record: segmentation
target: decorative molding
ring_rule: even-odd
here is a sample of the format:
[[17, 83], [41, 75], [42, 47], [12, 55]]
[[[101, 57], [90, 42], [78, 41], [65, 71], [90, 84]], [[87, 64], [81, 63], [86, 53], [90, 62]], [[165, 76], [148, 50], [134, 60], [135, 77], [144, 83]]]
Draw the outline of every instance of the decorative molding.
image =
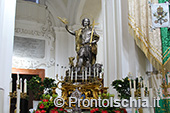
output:
[[22, 34], [30, 35], [35, 36], [45, 36], [43, 35], [46, 34], [41, 31], [29, 29], [19, 28], [15, 28], [15, 33]]
[[42, 25], [38, 27], [36, 26], [38, 25], [32, 26], [32, 25], [28, 27], [29, 26], [23, 23], [19, 23], [17, 20], [18, 24], [17, 22], [17, 27], [15, 29], [15, 36], [23, 38], [22, 37], [37, 39], [44, 40], [45, 40], [45, 53], [44, 58], [39, 58], [23, 57], [13, 56], [13, 67], [20, 68], [29, 69], [33, 69], [45, 67], [49, 67], [54, 66], [55, 62], [54, 57], [54, 47], [55, 35], [51, 19], [50, 18], [50, 12], [46, 18], [46, 22]]
[[13, 63], [12, 67], [18, 68], [29, 69], [36, 69], [44, 66], [49, 68], [50, 67], [55, 65], [55, 60], [52, 58], [48, 60], [39, 60], [37, 59], [33, 60], [35, 59], [23, 58], [13, 57]]

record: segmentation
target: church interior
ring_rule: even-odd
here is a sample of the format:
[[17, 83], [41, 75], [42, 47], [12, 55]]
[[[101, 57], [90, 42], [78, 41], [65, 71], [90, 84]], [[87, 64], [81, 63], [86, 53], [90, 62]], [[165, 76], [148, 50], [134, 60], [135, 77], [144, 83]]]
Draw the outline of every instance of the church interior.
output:
[[[170, 113], [170, 61], [169, 63], [170, 55], [169, 49], [170, 45], [169, 17], [169, 7], [168, 0], [144, 0], [140, 1], [136, 0], [11, 0], [0, 0], [0, 26], [1, 24], [0, 36], [0, 113], [89, 113]], [[129, 102], [132, 98], [138, 100], [138, 107], [121, 105], [118, 107], [113, 106], [108, 108], [111, 104], [105, 103], [101, 106], [91, 107], [88, 106], [88, 100], [102, 98], [102, 102], [106, 99], [114, 98], [115, 99], [125, 99]], [[150, 105], [155, 98], [159, 98], [159, 107], [141, 107], [142, 99], [147, 99]], [[69, 97], [75, 97], [78, 99], [86, 100], [85, 105], [77, 106], [77, 102], [70, 107], [69, 104]], [[55, 106], [55, 98], [60, 97], [64, 98], [63, 106], [59, 107]], [[33, 103], [34, 100], [38, 102]]]

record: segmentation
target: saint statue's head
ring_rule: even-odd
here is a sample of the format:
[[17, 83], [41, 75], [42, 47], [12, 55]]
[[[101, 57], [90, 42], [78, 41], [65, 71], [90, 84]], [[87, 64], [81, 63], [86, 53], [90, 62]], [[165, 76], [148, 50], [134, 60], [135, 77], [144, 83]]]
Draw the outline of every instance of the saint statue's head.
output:
[[90, 19], [86, 18], [85, 17], [82, 21], [82, 24], [85, 28], [85, 26], [89, 26], [90, 24]]

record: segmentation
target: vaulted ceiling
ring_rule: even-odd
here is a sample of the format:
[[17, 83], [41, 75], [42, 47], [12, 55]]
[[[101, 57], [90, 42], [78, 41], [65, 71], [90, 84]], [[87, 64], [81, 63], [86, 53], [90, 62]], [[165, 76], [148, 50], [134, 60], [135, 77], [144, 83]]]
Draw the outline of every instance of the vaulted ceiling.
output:
[[86, 14], [92, 15], [94, 18], [98, 18], [101, 12], [102, 12], [101, 9], [101, 0], [46, 0], [46, 1], [45, 5], [46, 4], [48, 9], [51, 13], [54, 19], [55, 25], [59, 27], [64, 25], [59, 21], [57, 17], [59, 16], [62, 17], [67, 18], [67, 19], [69, 23], [69, 25], [79, 24], [80, 23], [80, 19], [81, 15]]

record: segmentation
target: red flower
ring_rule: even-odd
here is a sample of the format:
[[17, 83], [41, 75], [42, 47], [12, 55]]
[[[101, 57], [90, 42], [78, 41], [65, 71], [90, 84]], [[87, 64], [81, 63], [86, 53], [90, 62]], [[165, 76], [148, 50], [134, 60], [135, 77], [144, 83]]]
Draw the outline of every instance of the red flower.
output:
[[40, 104], [39, 108], [42, 109], [45, 107], [43, 104]]
[[42, 111], [38, 110], [34, 113], [42, 113], [40, 112]]
[[44, 110], [42, 110], [41, 113], [46, 113], [46, 111]]
[[48, 102], [48, 99], [43, 99], [43, 102]]
[[93, 109], [89, 112], [92, 113], [96, 112], [95, 111], [95, 109]]
[[59, 108], [55, 107], [54, 107], [55, 110]]
[[109, 113], [106, 111], [102, 111], [102, 113]]
[[107, 104], [108, 103], [104, 103], [105, 107]]
[[50, 113], [58, 113], [58, 111], [53, 110], [52, 109]]
[[115, 113], [122, 113], [119, 111], [115, 111]]
[[63, 111], [63, 109], [61, 108], [58, 110]]
[[95, 111], [99, 111], [99, 108], [95, 108]]

